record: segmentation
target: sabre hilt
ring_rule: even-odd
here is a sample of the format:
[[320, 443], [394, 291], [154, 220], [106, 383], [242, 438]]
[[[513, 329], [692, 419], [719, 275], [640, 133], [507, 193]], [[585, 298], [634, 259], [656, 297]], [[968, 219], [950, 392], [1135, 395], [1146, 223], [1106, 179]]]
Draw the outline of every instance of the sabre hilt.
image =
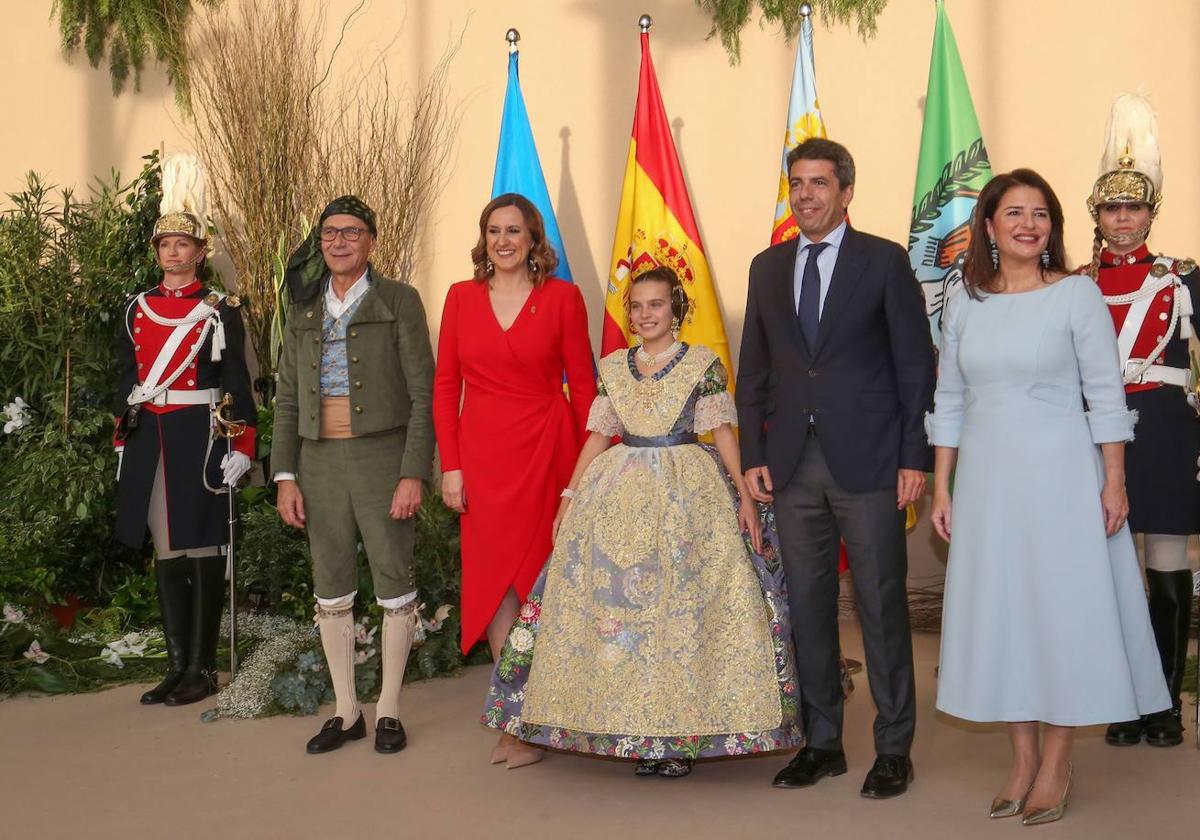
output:
[[231, 441], [245, 433], [247, 422], [233, 417], [233, 400], [231, 394], [225, 393], [213, 412], [214, 426], [214, 435]]

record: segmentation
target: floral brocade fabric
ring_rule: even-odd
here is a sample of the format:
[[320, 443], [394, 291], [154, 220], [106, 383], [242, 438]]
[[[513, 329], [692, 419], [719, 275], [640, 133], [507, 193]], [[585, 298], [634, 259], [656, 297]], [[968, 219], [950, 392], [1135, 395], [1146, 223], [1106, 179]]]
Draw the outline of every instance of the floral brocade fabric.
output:
[[[585, 473], [550, 560], [514, 623], [492, 678], [483, 722], [534, 743], [569, 750], [632, 758], [703, 757], [734, 755], [794, 747], [802, 742], [787, 603], [772, 514], [763, 509], [764, 552], [755, 556], [737, 523], [735, 493], [713, 448], [685, 442], [670, 446], [615, 446], [596, 458]], [[669, 365], [651, 377], [639, 375], [630, 352], [613, 353], [601, 361], [602, 389], [588, 426], [595, 431], [651, 438], [708, 431], [734, 418], [722, 363], [706, 348], [685, 346]]]

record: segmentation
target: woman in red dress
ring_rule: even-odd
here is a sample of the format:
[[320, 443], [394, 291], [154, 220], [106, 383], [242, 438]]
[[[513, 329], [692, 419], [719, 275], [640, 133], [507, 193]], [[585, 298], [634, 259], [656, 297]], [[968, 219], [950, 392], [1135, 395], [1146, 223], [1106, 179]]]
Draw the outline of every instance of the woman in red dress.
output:
[[486, 632], [493, 656], [497, 658], [520, 606], [552, 550], [551, 525], [585, 436], [586, 420], [596, 387], [585, 305], [578, 287], [552, 276], [558, 259], [546, 240], [542, 219], [535, 206], [521, 195], [508, 193], [491, 200], [480, 216], [480, 239], [471, 253], [476, 276], [450, 287], [442, 314], [434, 389], [433, 412], [443, 474], [442, 490], [445, 503], [462, 515], [462, 649], [465, 653]]

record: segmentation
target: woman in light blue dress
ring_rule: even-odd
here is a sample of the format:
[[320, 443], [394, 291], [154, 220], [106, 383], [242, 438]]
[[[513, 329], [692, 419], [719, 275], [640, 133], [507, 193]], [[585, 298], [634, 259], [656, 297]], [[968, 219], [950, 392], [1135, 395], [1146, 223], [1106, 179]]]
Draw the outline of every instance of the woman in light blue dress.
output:
[[1134, 544], [1125, 523], [1124, 442], [1132, 439], [1136, 415], [1126, 407], [1111, 319], [1097, 287], [1086, 275], [1066, 275], [1061, 205], [1046, 182], [1030, 169], [997, 176], [980, 194], [962, 286], [951, 295], [944, 315], [936, 409], [927, 419], [930, 442], [937, 448], [932, 514], [935, 530], [949, 542], [937, 708], [966, 720], [1007, 722], [1014, 755], [1010, 776], [992, 806], [991, 817], [1023, 815], [1025, 824], [1049, 822], [1062, 817], [1070, 787], [1073, 727], [1135, 718], [1170, 706], [1151, 629]]

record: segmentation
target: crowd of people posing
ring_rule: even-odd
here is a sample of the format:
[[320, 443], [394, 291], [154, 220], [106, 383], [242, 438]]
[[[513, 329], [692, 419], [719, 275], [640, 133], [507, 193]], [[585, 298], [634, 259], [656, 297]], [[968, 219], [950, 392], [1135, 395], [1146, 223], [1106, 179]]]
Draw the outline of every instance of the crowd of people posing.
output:
[[[906, 509], [923, 497], [932, 471], [932, 525], [950, 545], [936, 706], [956, 718], [1007, 723], [1014, 758], [989, 814], [1037, 824], [1061, 818], [1071, 788], [1073, 728], [1105, 723], [1112, 744], [1179, 744], [1182, 668], [1192, 601], [1185, 536], [1200, 530], [1200, 495], [1194, 475], [1200, 440], [1186, 369], [1194, 264], [1150, 255], [1144, 242], [1158, 208], [1161, 173], [1130, 150], [1102, 170], [1091, 200], [1098, 236], [1092, 263], [1072, 274], [1064, 256], [1063, 209], [1048, 182], [1027, 168], [998, 175], [979, 194], [960, 285], [947, 295], [937, 356], [922, 293], [901, 245], [858, 231], [846, 221], [855, 186], [854, 160], [841, 144], [812, 138], [787, 155], [791, 204], [801, 234], [753, 259], [736, 378], [711, 349], [679, 340], [691, 304], [685, 283], [665, 265], [634, 274], [624, 303], [634, 344], [594, 363], [581, 291], [559, 278], [538, 210], [520, 194], [499, 195], [481, 213], [473, 276], [448, 290], [434, 362], [423, 306], [413, 287], [378, 275], [369, 263], [377, 232], [374, 212], [350, 195], [329, 204], [291, 270], [316, 262], [322, 281], [293, 288], [276, 395], [272, 468], [282, 520], [308, 532], [319, 624], [337, 709], [306, 749], [323, 754], [367, 734], [354, 683], [355, 553], [361, 537], [384, 618], [375, 749], [402, 750], [399, 691], [415, 628], [414, 518], [438, 448], [443, 500], [462, 517], [462, 650], [485, 638], [495, 662], [482, 720], [501, 733], [490, 760], [515, 768], [538, 762], [547, 748], [630, 758], [638, 775], [687, 776], [697, 759], [800, 748], [773, 781], [778, 788], [804, 787], [847, 771], [838, 631], [839, 552], [848, 558], [873, 701], [875, 760], [862, 784], [863, 797], [896, 797], [911, 785], [916, 702], [907, 594]], [[252, 422], [237, 306], [194, 281], [200, 230], [155, 231], [164, 283], [131, 302], [119, 335], [124, 352], [121, 512], [125, 541], [140, 546], [147, 522], [155, 540], [171, 672], [143, 702], [188, 702], [215, 689], [212, 590], [224, 507], [184, 487], [208, 467], [207, 487], [235, 484], [246, 461], [205, 448], [203, 407], [224, 391]], [[1131, 530], [1147, 534], [1149, 609]]]

